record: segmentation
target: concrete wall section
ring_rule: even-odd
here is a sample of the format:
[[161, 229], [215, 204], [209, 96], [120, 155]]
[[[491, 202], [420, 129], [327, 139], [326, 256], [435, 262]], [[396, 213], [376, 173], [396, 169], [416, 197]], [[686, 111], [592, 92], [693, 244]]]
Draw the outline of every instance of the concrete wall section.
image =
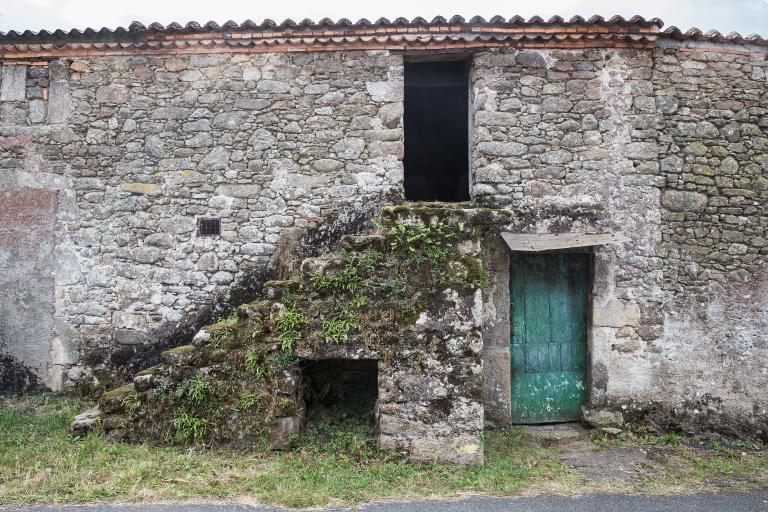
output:
[[[55, 237], [58, 194], [54, 191], [30, 188], [21, 188], [16, 190], [0, 189], [0, 289], [4, 290], [0, 296], [0, 353], [8, 356], [31, 372], [39, 382], [45, 382], [52, 370], [50, 349], [54, 330], [54, 301]], [[0, 372], [6, 378], [10, 380], [10, 369]]]

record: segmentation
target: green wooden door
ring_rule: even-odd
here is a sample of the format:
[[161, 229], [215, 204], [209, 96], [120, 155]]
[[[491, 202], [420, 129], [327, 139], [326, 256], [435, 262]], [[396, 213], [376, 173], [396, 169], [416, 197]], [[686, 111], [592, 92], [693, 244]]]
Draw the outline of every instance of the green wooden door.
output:
[[579, 419], [579, 411], [586, 398], [588, 284], [589, 280], [589, 254], [552, 254], [531, 255], [512, 254], [510, 280], [511, 302], [512, 419], [514, 423], [528, 424], [571, 421]]

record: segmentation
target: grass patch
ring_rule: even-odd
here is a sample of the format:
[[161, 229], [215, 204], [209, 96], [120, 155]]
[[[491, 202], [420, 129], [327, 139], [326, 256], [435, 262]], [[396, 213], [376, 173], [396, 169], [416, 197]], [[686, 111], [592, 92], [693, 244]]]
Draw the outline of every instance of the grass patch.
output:
[[[342, 430], [329, 425], [295, 437], [290, 451], [281, 454], [115, 443], [95, 433], [77, 441], [70, 436], [68, 428], [73, 416], [88, 406], [75, 398], [44, 395], [0, 400], [0, 505], [40, 503], [135, 502], [141, 501], [250, 498], [263, 503], [300, 507], [358, 504], [372, 500], [432, 496], [454, 496], [466, 492], [499, 495], [531, 494], [544, 492], [581, 493], [606, 489], [606, 482], [591, 482], [558, 460], [558, 447], [543, 447], [516, 427], [486, 434], [486, 466], [466, 468], [405, 463], [398, 455], [379, 449], [366, 423], [351, 423]], [[662, 478], [644, 478], [624, 490], [666, 493], [722, 488], [721, 482], [711, 484], [712, 479], [735, 481], [734, 490], [768, 484], [768, 457], [763, 450], [744, 452], [725, 449], [700, 449], [666, 439], [657, 443], [670, 453]], [[257, 406], [258, 398], [253, 396], [243, 407]]]
[[77, 503], [81, 502], [216, 499], [247, 496], [265, 503], [305, 507], [332, 504], [354, 504], [376, 499], [401, 498], [406, 496], [449, 495], [468, 491], [498, 494], [518, 494], [537, 480], [567, 471], [557, 460], [526, 441], [518, 430], [500, 432], [490, 435], [487, 441], [488, 462], [484, 467], [466, 468], [409, 464], [396, 455], [379, 449], [368, 426], [362, 423], [354, 423], [343, 430], [333, 427], [320, 428], [294, 438], [292, 451], [282, 453], [249, 453], [221, 450], [114, 443], [95, 433], [79, 441], [71, 438], [68, 427], [73, 415], [88, 406], [75, 399], [50, 395], [4, 400], [0, 401], [0, 505], [35, 503]]

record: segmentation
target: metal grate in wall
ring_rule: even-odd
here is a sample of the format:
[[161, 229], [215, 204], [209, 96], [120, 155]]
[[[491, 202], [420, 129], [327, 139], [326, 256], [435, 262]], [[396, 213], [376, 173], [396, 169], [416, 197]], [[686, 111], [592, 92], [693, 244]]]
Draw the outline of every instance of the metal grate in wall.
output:
[[197, 226], [198, 236], [219, 236], [221, 232], [221, 222], [219, 218], [198, 218], [197, 222]]

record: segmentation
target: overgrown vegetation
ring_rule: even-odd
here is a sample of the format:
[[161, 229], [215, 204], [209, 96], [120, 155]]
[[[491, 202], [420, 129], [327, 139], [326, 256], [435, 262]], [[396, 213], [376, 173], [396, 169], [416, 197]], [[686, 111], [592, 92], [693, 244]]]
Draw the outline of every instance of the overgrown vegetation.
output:
[[0, 400], [0, 506], [35, 503], [126, 502], [172, 500], [249, 498], [263, 503], [302, 507], [356, 504], [378, 499], [400, 499], [423, 496], [455, 496], [466, 492], [508, 495], [544, 493], [581, 494], [598, 491], [670, 493], [761, 488], [768, 485], [768, 453], [758, 447], [727, 447], [723, 445], [700, 447], [683, 438], [679, 444], [667, 444], [662, 437], [648, 435], [625, 441], [625, 446], [641, 446], [647, 450], [660, 450], [658, 469], [639, 468], [643, 478], [627, 483], [593, 477], [585, 478], [558, 460], [559, 453], [566, 448], [556, 443], [544, 448], [517, 428], [487, 433], [485, 467], [462, 468], [430, 464], [416, 465], [402, 461], [399, 456], [379, 449], [371, 440], [370, 426], [357, 422], [342, 430], [330, 427], [314, 430], [292, 439], [292, 451], [278, 454], [266, 452], [238, 452], [222, 449], [202, 451], [178, 446], [114, 443], [98, 433], [74, 440], [67, 428], [74, 414], [89, 405], [76, 399], [46, 395], [32, 397]]
[[258, 394], [252, 393], [246, 393], [241, 395], [238, 402], [237, 410], [242, 412], [257, 407], [263, 398], [263, 396]]
[[350, 331], [361, 328], [360, 317], [350, 308], [341, 308], [340, 311], [328, 317], [323, 318], [321, 322], [324, 342], [340, 344], [348, 341]]
[[195, 405], [202, 405], [207, 402], [211, 394], [211, 384], [205, 381], [204, 376], [198, 375], [186, 382], [183, 382], [178, 385], [176, 394], [178, 398], [185, 398]]
[[125, 411], [127, 414], [132, 415], [136, 414], [141, 408], [143, 405], [141, 398], [139, 394], [134, 392], [124, 398], [122, 403]]
[[464, 233], [465, 227], [463, 222], [459, 222], [455, 226], [451, 225], [447, 219], [443, 218], [434, 223], [416, 222], [398, 222], [388, 227], [382, 226], [388, 236], [390, 248], [395, 251], [404, 251], [409, 255], [410, 259], [419, 262], [423, 257], [435, 264], [443, 263], [454, 251], [453, 243]]
[[[207, 329], [208, 337], [196, 346], [178, 347], [163, 354], [164, 364], [141, 372], [144, 387], [140, 389], [121, 388], [107, 394], [100, 404], [108, 419], [102, 426], [123, 440], [157, 439], [169, 442], [211, 445], [233, 442], [243, 445], [261, 444], [274, 418], [300, 415], [302, 409], [301, 390], [291, 386], [298, 351], [313, 351], [325, 346], [354, 344], [357, 350], [373, 350], [380, 359], [398, 359], [409, 330], [421, 315], [430, 311], [437, 318], [447, 288], [470, 294], [481, 285], [483, 268], [477, 253], [477, 243], [483, 229], [467, 227], [464, 213], [449, 209], [395, 210], [385, 214], [375, 233], [359, 246], [323, 256], [292, 280], [268, 282], [269, 299], [246, 304]], [[412, 350], [407, 363], [416, 368], [429, 351], [420, 346]]]

